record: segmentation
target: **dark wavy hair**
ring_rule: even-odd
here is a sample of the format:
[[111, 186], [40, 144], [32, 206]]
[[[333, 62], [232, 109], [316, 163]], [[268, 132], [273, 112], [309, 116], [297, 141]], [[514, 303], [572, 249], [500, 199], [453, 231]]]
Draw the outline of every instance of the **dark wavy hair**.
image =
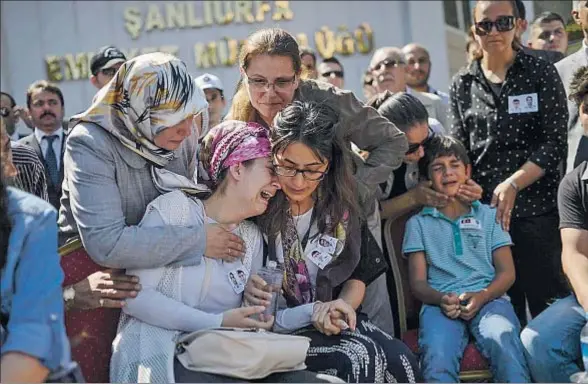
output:
[[[331, 230], [339, 223], [343, 221], [346, 214], [356, 217], [359, 211], [356, 183], [353, 173], [353, 167], [350, 153], [338, 131], [339, 115], [335, 108], [325, 103], [302, 101], [295, 101], [277, 114], [271, 134], [272, 150], [274, 155], [282, 152], [290, 145], [294, 143], [300, 143], [309, 147], [320, 160], [329, 162], [328, 171], [314, 193], [315, 201], [314, 209], [317, 213], [316, 218], [319, 233], [325, 233]], [[285, 228], [286, 221], [284, 216], [289, 211], [290, 205], [284, 193], [280, 190], [271, 201], [265, 214], [259, 218], [259, 223], [264, 233], [271, 234], [282, 232]]]
[[405, 133], [418, 123], [427, 123], [429, 117], [425, 106], [414, 96], [405, 92], [392, 93], [388, 92], [379, 95], [370, 101], [372, 106], [377, 109], [380, 114], [398, 127], [401, 131]]
[[0, 270], [3, 269], [6, 263], [8, 248], [9, 239], [12, 227], [12, 223], [8, 214], [8, 198], [6, 186], [2, 176], [0, 176]]
[[570, 85], [570, 91], [569, 100], [575, 103], [579, 108], [582, 103], [585, 97], [588, 93], [588, 66], [582, 66], [575, 71], [572, 78]]

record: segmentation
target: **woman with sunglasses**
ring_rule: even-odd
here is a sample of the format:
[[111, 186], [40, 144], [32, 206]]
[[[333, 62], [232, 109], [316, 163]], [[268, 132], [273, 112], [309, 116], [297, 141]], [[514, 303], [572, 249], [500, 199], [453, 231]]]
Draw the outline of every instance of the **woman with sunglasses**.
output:
[[[427, 143], [432, 135], [445, 133], [439, 129], [440, 125], [430, 124], [436, 121], [429, 118], [425, 106], [413, 95], [403, 92], [393, 94], [389, 92], [385, 92], [371, 99], [367, 104], [376, 108], [381, 115], [391, 121], [406, 135], [409, 145], [402, 165], [392, 173], [386, 182], [380, 185], [381, 189], [380, 202], [382, 219], [395, 219], [425, 205], [439, 207], [446, 205], [449, 200], [447, 196], [432, 190], [430, 181], [419, 182], [418, 162], [424, 155]], [[472, 179], [459, 190], [459, 197], [469, 202], [481, 198], [481, 188]]]
[[[393, 124], [379, 115], [375, 109], [367, 107], [356, 98], [352, 92], [339, 89], [324, 82], [301, 78], [302, 67], [298, 45], [294, 37], [283, 29], [275, 28], [260, 30], [252, 34], [246, 41], [241, 50], [239, 60], [241, 76], [237, 91], [233, 99], [228, 119], [259, 123], [271, 129], [274, 118], [283, 108], [294, 100], [313, 101], [333, 104], [339, 113], [340, 123], [337, 127], [341, 136], [345, 138], [347, 147], [352, 142], [362, 149], [369, 150], [369, 155], [363, 162], [359, 157], [355, 159], [356, 171], [355, 175], [359, 183], [359, 196], [362, 216], [371, 218], [378, 215], [376, 197], [378, 184], [385, 181], [393, 170], [400, 166], [407, 146], [405, 137]], [[391, 314], [388, 302], [381, 302], [387, 291], [384, 277], [374, 282], [368, 289], [366, 300], [367, 311], [377, 325], [391, 332]], [[376, 239], [381, 237], [378, 219], [378, 227], [369, 227]]]
[[[274, 331], [293, 333], [312, 338], [306, 361], [309, 371], [333, 374], [348, 382], [421, 382], [417, 361], [406, 345], [383, 332], [369, 321], [367, 316], [356, 311], [363, 300], [366, 286], [384, 271], [372, 267], [378, 262], [365, 253], [360, 254], [360, 233], [355, 182], [351, 172], [350, 155], [338, 131], [339, 117], [335, 109], [323, 103], [295, 101], [277, 115], [271, 136], [275, 171], [282, 190], [278, 191], [259, 223], [268, 240], [269, 259], [279, 262], [284, 267], [283, 303], [275, 318]], [[245, 297], [248, 303], [257, 305], [266, 303], [272, 297], [261, 289], [266, 284], [259, 276], [253, 275], [247, 287]]]
[[[557, 189], [560, 179], [560, 165], [565, 156], [568, 115], [564, 87], [554, 66], [550, 63], [525, 54], [520, 48], [515, 29], [519, 16], [515, 1], [478, 1], [474, 10], [474, 24], [471, 29], [480, 48], [476, 59], [454, 77], [451, 89], [451, 134], [463, 142], [473, 163], [472, 177], [482, 186], [484, 192], [482, 201], [497, 207], [497, 220], [511, 235], [515, 245], [512, 250], [517, 275], [515, 283], [509, 294], [521, 323], [525, 320], [525, 295], [532, 315], [537, 316], [553, 298], [566, 293], [562, 278], [560, 257], [561, 251], [556, 204]], [[531, 99], [531, 103], [517, 106], [516, 100], [526, 100]]]

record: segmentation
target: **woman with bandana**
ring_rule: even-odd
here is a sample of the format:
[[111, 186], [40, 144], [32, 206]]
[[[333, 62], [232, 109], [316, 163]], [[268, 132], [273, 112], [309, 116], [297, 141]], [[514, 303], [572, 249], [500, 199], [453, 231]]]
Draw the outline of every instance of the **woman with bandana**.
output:
[[[312, 339], [305, 363], [310, 371], [334, 375], [348, 382], [422, 382], [416, 359], [406, 345], [382, 331], [368, 320], [367, 316], [357, 311], [364, 298], [366, 287], [386, 270], [374, 268], [378, 261], [370, 258], [373, 253], [361, 252], [357, 199], [357, 186], [352, 174], [349, 153], [338, 131], [339, 115], [329, 104], [295, 101], [277, 114], [271, 136], [274, 166], [281, 188], [260, 220], [261, 228], [268, 238], [269, 259], [283, 264], [285, 274], [283, 286], [285, 308], [277, 312], [273, 331], [299, 334]], [[255, 274], [246, 289], [246, 301], [253, 305], [265, 305], [271, 296], [261, 288], [267, 283]]]
[[195, 183], [196, 155], [199, 134], [205, 133], [207, 126], [207, 103], [204, 95], [195, 84], [184, 63], [173, 56], [161, 53], [153, 53], [139, 56], [124, 63], [110, 82], [100, 90], [88, 110], [72, 118], [64, 158], [64, 177], [59, 224], [62, 236], [79, 236], [84, 249], [62, 257], [61, 263], [65, 273], [64, 296], [66, 307], [66, 327], [73, 344], [72, 353], [89, 382], [108, 382], [110, 354], [121, 307], [125, 305], [125, 298], [134, 297], [140, 289], [137, 278], [124, 275], [117, 270], [160, 267], [174, 263], [180, 265], [198, 265], [203, 254], [232, 261], [239, 255], [243, 245], [237, 236], [215, 225], [195, 225], [184, 227], [141, 228], [137, 226], [148, 204], [161, 194], [175, 189], [200, 190]]
[[[233, 263], [225, 263], [219, 258], [205, 257], [201, 264], [190, 266], [171, 266], [147, 269], [135, 269], [128, 272], [140, 277], [143, 288], [136, 298], [129, 300], [123, 311], [113, 349], [110, 382], [237, 382], [238, 380], [211, 374], [189, 371], [174, 356], [176, 337], [182, 333], [221, 327], [270, 329], [274, 318], [259, 320], [252, 318], [265, 310], [263, 306], [241, 307], [244, 286], [237, 283], [236, 276], [240, 272], [248, 276], [260, 268], [263, 260], [263, 237], [256, 225], [245, 220], [265, 212], [269, 201], [279, 188], [270, 158], [271, 149], [267, 130], [258, 124], [233, 121], [225, 121], [213, 129], [205, 139], [200, 153], [202, 164], [213, 180], [212, 195], [200, 201], [184, 191], [178, 190], [162, 195], [149, 204], [145, 215], [139, 224], [139, 228], [184, 227], [201, 226], [205, 223], [216, 223], [239, 235], [246, 243], [245, 257]], [[273, 382], [296, 382], [317, 381], [316, 374], [302, 371], [269, 375], [264, 381]]]

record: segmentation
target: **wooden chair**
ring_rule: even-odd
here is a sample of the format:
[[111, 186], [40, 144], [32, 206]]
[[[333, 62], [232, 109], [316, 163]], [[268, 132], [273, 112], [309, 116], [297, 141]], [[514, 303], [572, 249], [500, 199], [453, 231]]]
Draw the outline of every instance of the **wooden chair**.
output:
[[[99, 308], [90, 310], [70, 310], [65, 312], [65, 322], [67, 335], [71, 343], [72, 357], [79, 365], [87, 382], [109, 382], [109, 368], [113, 341], [116, 335], [120, 313], [120, 309], [104, 308]], [[67, 243], [59, 248], [60, 263], [65, 275], [63, 285], [67, 286], [78, 282], [95, 272], [106, 269], [93, 262], [85, 250], [80, 239], [76, 239]]]
[[[391, 269], [394, 277], [399, 317], [401, 338], [414, 353], [418, 355], [418, 329], [408, 329], [409, 319], [417, 320], [421, 304], [411, 293], [408, 272], [408, 260], [402, 255], [402, 244], [406, 222], [414, 213], [410, 213], [400, 217], [386, 220], [383, 228], [384, 240], [390, 260]], [[471, 341], [466, 348], [461, 362], [460, 373], [460, 382], [487, 382], [493, 380], [487, 361]]]

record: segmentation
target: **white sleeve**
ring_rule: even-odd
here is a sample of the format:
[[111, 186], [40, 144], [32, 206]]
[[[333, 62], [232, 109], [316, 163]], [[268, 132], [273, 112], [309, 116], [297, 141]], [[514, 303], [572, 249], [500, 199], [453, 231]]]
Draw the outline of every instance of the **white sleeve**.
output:
[[128, 270], [127, 273], [139, 277], [142, 288], [135, 299], [126, 299], [126, 304], [123, 308], [124, 313], [152, 325], [173, 330], [179, 330], [185, 332], [191, 332], [204, 329], [216, 328], [221, 326], [223, 314], [210, 314], [191, 307], [181, 302], [167, 296], [158, 291], [157, 287], [163, 275], [165, 268], [150, 269]]
[[264, 242], [264, 238], [258, 228], [256, 227], [256, 232], [255, 238], [253, 242], [254, 246], [254, 250], [252, 256], [250, 276], [257, 273], [257, 272], [263, 265]]

